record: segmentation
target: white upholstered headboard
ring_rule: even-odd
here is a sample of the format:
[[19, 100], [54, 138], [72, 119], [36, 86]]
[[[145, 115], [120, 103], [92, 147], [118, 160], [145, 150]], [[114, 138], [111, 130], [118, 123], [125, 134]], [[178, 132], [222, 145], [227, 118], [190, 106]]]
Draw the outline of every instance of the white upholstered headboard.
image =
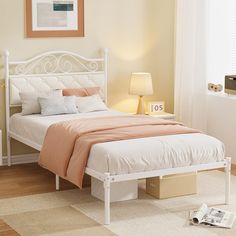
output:
[[26, 92], [47, 91], [53, 89], [55, 89], [89, 87], [100, 87], [100, 95], [106, 103], [107, 95], [107, 57], [108, 51], [104, 49], [104, 55], [100, 58], [86, 58], [76, 53], [65, 51], [52, 51], [41, 54], [24, 61], [15, 61], [13, 62], [9, 61], [9, 53], [5, 51], [6, 91], [6, 102], [9, 102], [9, 107], [14, 106], [21, 106], [19, 94], [21, 92]]
[[76, 88], [87, 87], [100, 87], [100, 95], [104, 101], [105, 99], [105, 86], [104, 84], [105, 80], [105, 76], [103, 72], [94, 74], [96, 73], [90, 74], [92, 73], [81, 74], [69, 75], [45, 76], [23, 77], [11, 77], [9, 84], [9, 100], [11, 106], [20, 106], [21, 102], [19, 94], [21, 92], [27, 92], [48, 91], [52, 89]]

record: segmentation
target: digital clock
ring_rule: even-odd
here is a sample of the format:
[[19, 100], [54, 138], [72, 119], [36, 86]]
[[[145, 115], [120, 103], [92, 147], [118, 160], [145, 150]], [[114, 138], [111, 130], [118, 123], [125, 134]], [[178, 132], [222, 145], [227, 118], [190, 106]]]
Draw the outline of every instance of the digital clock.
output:
[[148, 113], [151, 115], [157, 114], [164, 113], [165, 109], [165, 102], [161, 101], [156, 101], [158, 102], [149, 102], [148, 105]]

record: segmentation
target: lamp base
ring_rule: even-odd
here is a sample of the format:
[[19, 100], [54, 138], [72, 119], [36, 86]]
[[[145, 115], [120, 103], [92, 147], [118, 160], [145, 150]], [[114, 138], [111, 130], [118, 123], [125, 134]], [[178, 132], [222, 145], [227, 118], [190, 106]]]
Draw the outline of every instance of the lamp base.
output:
[[137, 110], [137, 114], [145, 114], [145, 108], [143, 98], [143, 96], [140, 96], [139, 98], [139, 102]]

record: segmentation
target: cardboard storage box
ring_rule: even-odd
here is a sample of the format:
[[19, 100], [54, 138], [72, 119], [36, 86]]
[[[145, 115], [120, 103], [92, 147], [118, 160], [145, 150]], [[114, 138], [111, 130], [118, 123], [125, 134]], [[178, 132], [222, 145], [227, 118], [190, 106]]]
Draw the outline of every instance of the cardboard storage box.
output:
[[197, 175], [194, 171], [194, 173], [181, 174], [175, 175], [170, 175], [162, 177], [158, 177], [148, 178], [146, 180], [146, 193], [147, 193], [159, 199], [169, 198], [174, 197], [186, 195], [195, 194], [197, 193]]
[[[111, 192], [110, 197], [110, 202], [115, 202], [129, 200], [133, 199], [137, 199], [138, 195], [138, 181], [136, 180], [132, 180], [130, 181], [126, 181], [111, 183], [111, 187], [110, 188]], [[97, 179], [92, 177], [91, 180], [91, 192], [92, 196], [93, 196], [103, 201], [104, 201], [104, 183]]]

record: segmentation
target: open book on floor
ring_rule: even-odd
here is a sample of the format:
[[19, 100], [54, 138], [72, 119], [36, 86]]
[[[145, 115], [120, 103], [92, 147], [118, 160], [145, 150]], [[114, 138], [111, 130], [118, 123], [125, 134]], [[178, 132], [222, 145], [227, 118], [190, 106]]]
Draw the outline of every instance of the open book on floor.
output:
[[226, 228], [232, 228], [234, 222], [236, 217], [236, 215], [235, 213], [212, 207], [208, 207], [206, 204], [202, 204], [200, 208], [198, 210], [191, 213], [190, 220], [192, 224], [197, 225], [201, 224], [214, 226]]

